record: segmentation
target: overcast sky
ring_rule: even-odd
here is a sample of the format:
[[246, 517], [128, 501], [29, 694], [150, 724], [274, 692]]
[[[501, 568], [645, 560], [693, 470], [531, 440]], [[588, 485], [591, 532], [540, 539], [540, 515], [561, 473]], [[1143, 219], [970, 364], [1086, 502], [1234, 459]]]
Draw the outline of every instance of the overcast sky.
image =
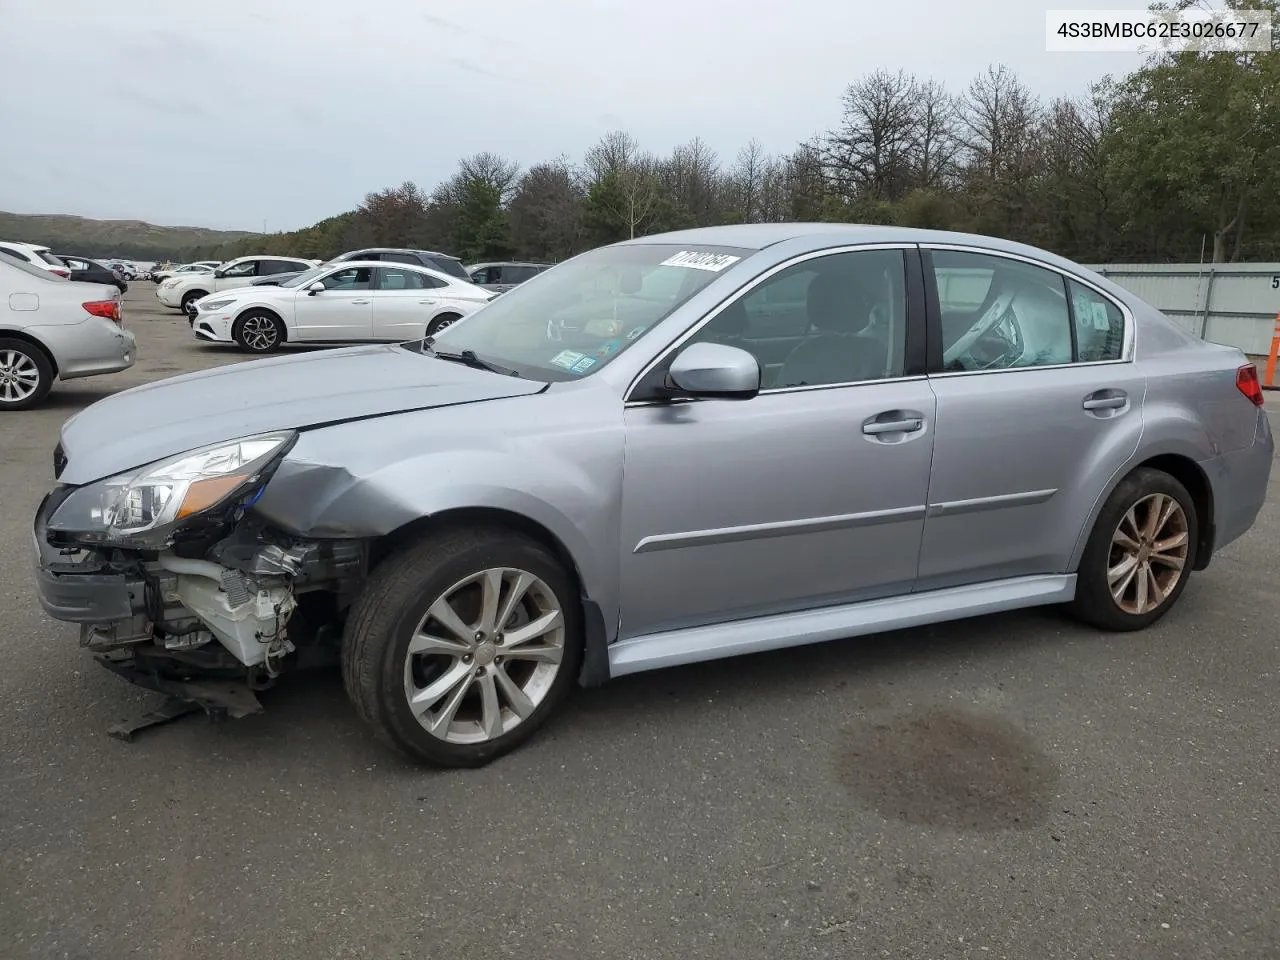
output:
[[1031, 3], [1026, 0], [918, 0], [914, 4], [837, 0], [492, 0], [468, 3], [427, 0], [174, 0], [144, 4], [98, 0], [0, 1], [0, 210], [148, 220], [159, 224], [278, 230], [295, 229], [356, 206], [365, 193], [411, 179], [428, 188], [452, 173], [458, 157], [489, 149], [528, 165], [564, 152], [575, 159], [608, 129], [624, 128], [656, 152], [701, 135], [726, 162], [753, 136], [778, 153], [839, 120], [841, 93], [851, 80], [880, 66], [934, 78], [958, 92], [991, 62], [1004, 62], [1041, 96], [1081, 93], [1092, 78], [1137, 67], [1138, 55], [1045, 52], [1045, 7], [1143, 8], [1144, 2]]

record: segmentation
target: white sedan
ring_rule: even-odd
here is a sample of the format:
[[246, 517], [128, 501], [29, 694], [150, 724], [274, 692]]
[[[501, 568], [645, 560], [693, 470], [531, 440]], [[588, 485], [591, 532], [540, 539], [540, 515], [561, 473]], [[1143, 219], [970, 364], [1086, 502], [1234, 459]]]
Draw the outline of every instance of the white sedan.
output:
[[286, 342], [332, 343], [370, 341], [407, 341], [429, 336], [480, 308], [497, 296], [473, 284], [432, 269], [408, 264], [369, 261], [340, 263], [313, 268], [276, 286], [253, 286], [218, 292], [198, 300], [192, 326], [195, 337], [207, 341], [237, 343], [243, 350], [254, 353], [268, 353]]

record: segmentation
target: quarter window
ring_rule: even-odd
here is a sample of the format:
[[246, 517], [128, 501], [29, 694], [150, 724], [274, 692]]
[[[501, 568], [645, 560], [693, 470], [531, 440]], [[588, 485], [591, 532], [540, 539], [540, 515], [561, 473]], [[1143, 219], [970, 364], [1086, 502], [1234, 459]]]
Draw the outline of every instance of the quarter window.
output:
[[1079, 361], [1084, 362], [1118, 360], [1122, 356], [1124, 333], [1124, 316], [1111, 300], [1073, 280], [1068, 280], [1068, 287], [1070, 291], [1072, 311], [1075, 325]]
[[1073, 359], [1072, 317], [1066, 299], [1065, 277], [1053, 271], [1011, 259], [981, 254], [937, 250], [932, 252], [933, 268], [939, 299], [944, 372], [1005, 369], [1072, 363]]
[[693, 336], [689, 342], [711, 341], [737, 346], [754, 354], [762, 366], [764, 388], [830, 385], [903, 376], [907, 318], [904, 257], [900, 250], [848, 251], [808, 260], [782, 270], [730, 304]]

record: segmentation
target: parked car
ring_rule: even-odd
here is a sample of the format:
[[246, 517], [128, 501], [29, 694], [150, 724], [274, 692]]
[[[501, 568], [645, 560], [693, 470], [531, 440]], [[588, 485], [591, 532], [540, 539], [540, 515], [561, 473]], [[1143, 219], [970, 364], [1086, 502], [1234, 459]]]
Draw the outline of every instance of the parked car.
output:
[[194, 262], [164, 269], [158, 268], [150, 276], [157, 284], [176, 276], [183, 276], [191, 274], [211, 274], [215, 268], [206, 262]]
[[492, 300], [494, 295], [470, 283], [424, 267], [403, 264], [346, 262], [309, 270], [277, 286], [253, 286], [214, 294], [197, 301], [193, 329], [197, 339], [235, 343], [248, 352], [263, 353], [277, 349], [285, 342], [353, 342], [377, 340], [406, 341], [433, 335]]
[[315, 261], [284, 257], [250, 256], [229, 261], [214, 269], [211, 274], [198, 274], [172, 277], [158, 285], [156, 296], [165, 306], [182, 310], [191, 321], [195, 315], [194, 302], [215, 292], [248, 285], [253, 279], [274, 274], [307, 270], [315, 265]]
[[369, 248], [345, 253], [325, 263], [325, 265], [347, 262], [396, 262], [423, 266], [438, 271], [455, 278], [470, 282], [470, 277], [459, 258], [439, 252], [396, 248]]
[[105, 265], [95, 260], [79, 256], [67, 255], [57, 255], [59, 259], [63, 262], [70, 272], [70, 279], [77, 281], [115, 285], [122, 294], [127, 291], [128, 285], [126, 279]]
[[25, 409], [40, 403], [48, 394], [56, 380], [68, 380], [121, 371], [133, 365], [136, 356], [134, 336], [122, 326], [119, 295], [115, 285], [71, 280], [53, 276], [41, 267], [0, 256], [0, 413]]
[[476, 264], [466, 268], [472, 282], [490, 291], [502, 293], [548, 269], [552, 264], [528, 262], [508, 261]]
[[64, 263], [52, 254], [49, 247], [10, 241], [0, 241], [0, 255], [9, 260], [29, 264], [62, 278], [69, 279], [71, 272]]
[[108, 269], [114, 272], [123, 280], [127, 281], [136, 279], [137, 274], [132, 265], [118, 260], [114, 260], [107, 263]]
[[1263, 504], [1275, 449], [1255, 368], [1238, 349], [1199, 340], [1121, 287], [1070, 261], [1025, 245], [958, 233], [838, 224], [755, 224], [654, 235], [595, 250], [567, 261], [429, 340], [279, 357], [186, 375], [100, 400], [64, 425], [54, 459], [58, 483], [35, 515], [39, 595], [50, 616], [81, 624], [81, 642], [124, 677], [209, 709], [260, 710], [252, 694], [305, 658], [336, 657], [356, 711], [387, 743], [420, 760], [457, 767], [484, 764], [530, 737], [573, 687], [640, 671], [1053, 603], [1106, 631], [1136, 631], [1170, 612], [1193, 573], [1252, 526]]

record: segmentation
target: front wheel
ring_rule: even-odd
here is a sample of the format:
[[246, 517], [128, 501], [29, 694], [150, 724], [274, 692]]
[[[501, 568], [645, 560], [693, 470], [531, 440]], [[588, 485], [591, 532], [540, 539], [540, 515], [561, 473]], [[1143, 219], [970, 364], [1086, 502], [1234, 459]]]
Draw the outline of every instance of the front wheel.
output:
[[285, 338], [285, 332], [283, 324], [279, 318], [265, 311], [250, 311], [238, 318], [233, 327], [232, 336], [243, 351], [254, 353], [268, 353], [278, 348]]
[[1170, 474], [1143, 467], [1124, 478], [1103, 507], [1086, 546], [1078, 571], [1076, 596], [1069, 609], [1077, 618], [1107, 631], [1133, 631], [1152, 624], [1170, 610], [1185, 587], [1196, 558], [1198, 519], [1192, 498], [1184, 486]]
[[371, 575], [348, 620], [342, 655], [345, 688], [360, 715], [384, 741], [415, 760], [446, 767], [477, 767], [497, 758], [527, 740], [565, 698], [576, 678], [582, 657], [583, 630], [580, 606], [571, 575], [537, 542], [504, 530], [456, 530], [432, 535], [385, 559]]

